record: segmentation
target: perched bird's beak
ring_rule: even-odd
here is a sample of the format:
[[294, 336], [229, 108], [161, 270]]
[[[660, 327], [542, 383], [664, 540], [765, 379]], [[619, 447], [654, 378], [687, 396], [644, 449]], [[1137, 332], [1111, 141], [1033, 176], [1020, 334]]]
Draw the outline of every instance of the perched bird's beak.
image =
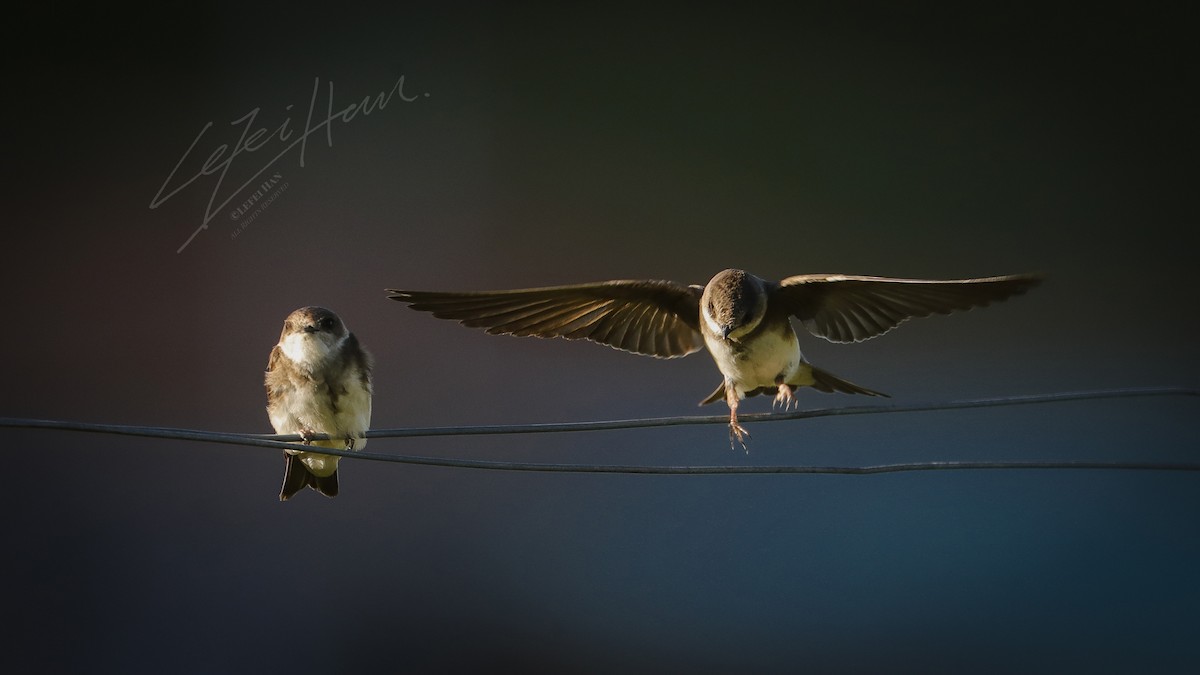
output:
[[319, 328], [314, 325], [308, 325], [303, 328], [304, 332], [308, 333], [312, 333], [319, 332]]
[[722, 338], [727, 340], [729, 335], [734, 329], [732, 325], [728, 325], [723, 327], [722, 332]]

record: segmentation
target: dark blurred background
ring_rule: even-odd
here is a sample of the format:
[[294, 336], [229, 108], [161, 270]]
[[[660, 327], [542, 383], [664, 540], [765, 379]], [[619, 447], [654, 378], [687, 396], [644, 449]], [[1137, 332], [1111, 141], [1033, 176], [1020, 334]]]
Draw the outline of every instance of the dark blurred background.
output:
[[[1195, 282], [1195, 24], [1166, 10], [878, 9], [429, 3], [376, 12], [338, 6], [163, 2], [150, 11], [48, 9], [15, 18], [7, 63], [3, 341], [8, 385], [0, 391], [0, 416], [269, 433], [261, 375], [286, 314], [309, 303], [332, 307], [377, 357], [374, 427], [571, 421], [690, 414], [720, 378], [706, 354], [662, 362], [582, 343], [492, 337], [417, 313], [385, 298], [385, 287], [468, 290], [648, 277], [700, 283], [727, 266], [773, 278], [818, 271], [947, 279], [1041, 270], [1050, 280], [1031, 294], [979, 312], [921, 320], [860, 346], [804, 341], [813, 362], [902, 403], [1127, 386], [1200, 384]], [[261, 448], [5, 429], [3, 656], [15, 672], [159, 673], [552, 671], [829, 672], [1197, 672], [1200, 477], [1186, 473], [1046, 471], [943, 472], [873, 476], [637, 476], [500, 473], [345, 460], [336, 501], [307, 492], [280, 504], [281, 453]], [[732, 452], [720, 425], [554, 436], [372, 440], [370, 450], [403, 454], [578, 463], [841, 465], [930, 460], [1197, 461], [1195, 399], [1142, 399], [756, 424], [751, 453]], [[391, 89], [402, 75], [405, 97], [319, 130], [291, 151], [271, 134], [287, 121], [295, 142], [307, 123]], [[228, 159], [252, 111], [261, 147]], [[870, 403], [804, 391], [803, 408]], [[238, 220], [230, 214], [273, 174], [276, 183]]]

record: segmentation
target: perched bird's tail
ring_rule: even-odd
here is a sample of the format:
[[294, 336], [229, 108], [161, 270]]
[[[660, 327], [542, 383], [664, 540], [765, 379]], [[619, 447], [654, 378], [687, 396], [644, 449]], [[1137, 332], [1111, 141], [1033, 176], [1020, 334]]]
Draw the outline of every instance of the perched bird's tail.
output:
[[279, 497], [280, 501], [286, 501], [306, 487], [310, 487], [323, 495], [331, 498], [338, 495], [338, 479], [336, 470], [330, 475], [326, 477], [319, 477], [312, 473], [305, 465], [299, 456], [284, 452], [286, 462], [284, 480]]
[[811, 366], [811, 372], [814, 382], [810, 386], [819, 391], [830, 393], [836, 392], [874, 396], [890, 397], [886, 394], [853, 384], [815, 366]]

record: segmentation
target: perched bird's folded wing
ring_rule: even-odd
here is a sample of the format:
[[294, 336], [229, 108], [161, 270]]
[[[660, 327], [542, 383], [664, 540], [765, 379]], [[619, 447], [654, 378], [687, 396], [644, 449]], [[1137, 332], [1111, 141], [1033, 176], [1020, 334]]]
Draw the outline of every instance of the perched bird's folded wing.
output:
[[264, 381], [269, 407], [274, 405], [282, 394], [283, 388], [281, 383], [286, 381], [286, 377], [278, 374], [287, 358], [280, 347], [277, 345], [272, 348], [270, 355], [267, 368], [264, 374]]
[[769, 303], [776, 303], [800, 319], [809, 332], [834, 342], [857, 342], [881, 335], [908, 319], [980, 307], [1023, 293], [1041, 282], [1041, 276], [1029, 274], [958, 280], [923, 280], [841, 275], [800, 275], [784, 279], [773, 290]]
[[465, 326], [485, 328], [488, 333], [590, 340], [623, 350], [663, 358], [679, 357], [697, 351], [704, 346], [699, 330], [699, 302], [703, 288], [668, 281], [646, 280], [623, 280], [586, 284], [528, 289], [474, 292], [448, 292], [388, 290], [390, 298], [409, 304], [413, 309], [430, 312], [438, 318], [457, 320]]

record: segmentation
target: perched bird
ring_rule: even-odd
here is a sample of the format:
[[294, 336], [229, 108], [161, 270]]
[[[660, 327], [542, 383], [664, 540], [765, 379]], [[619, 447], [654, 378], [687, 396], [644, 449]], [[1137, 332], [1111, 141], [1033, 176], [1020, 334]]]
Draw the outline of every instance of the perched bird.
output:
[[810, 364], [802, 354], [790, 317], [795, 316], [810, 333], [837, 343], [858, 342], [881, 335], [908, 319], [979, 307], [1022, 293], [1041, 282], [1038, 275], [1016, 275], [960, 280], [926, 280], [819, 274], [792, 276], [775, 283], [737, 269], [725, 269], [703, 286], [656, 280], [622, 280], [564, 286], [481, 292], [440, 292], [388, 289], [389, 297], [440, 318], [457, 320], [465, 326], [485, 328], [488, 333], [590, 340], [635, 353], [664, 358], [681, 357], [707, 347], [724, 379], [702, 405], [724, 399], [730, 408], [730, 441], [745, 445], [750, 434], [737, 421], [738, 402], [747, 396], [774, 393], [776, 406], [796, 406], [795, 389], [805, 385], [824, 392], [887, 396], [837, 377]]
[[[297, 309], [286, 318], [278, 344], [272, 349], [265, 377], [269, 418], [276, 432], [282, 434], [299, 434], [307, 445], [332, 448], [361, 449], [366, 445], [365, 432], [369, 429], [372, 403], [371, 357], [335, 313], [325, 308], [311, 306]], [[285, 501], [307, 486], [328, 497], [338, 495], [338, 456], [285, 449], [285, 474], [279, 500]], [[311, 436], [318, 433], [328, 434], [331, 440], [312, 440]]]

